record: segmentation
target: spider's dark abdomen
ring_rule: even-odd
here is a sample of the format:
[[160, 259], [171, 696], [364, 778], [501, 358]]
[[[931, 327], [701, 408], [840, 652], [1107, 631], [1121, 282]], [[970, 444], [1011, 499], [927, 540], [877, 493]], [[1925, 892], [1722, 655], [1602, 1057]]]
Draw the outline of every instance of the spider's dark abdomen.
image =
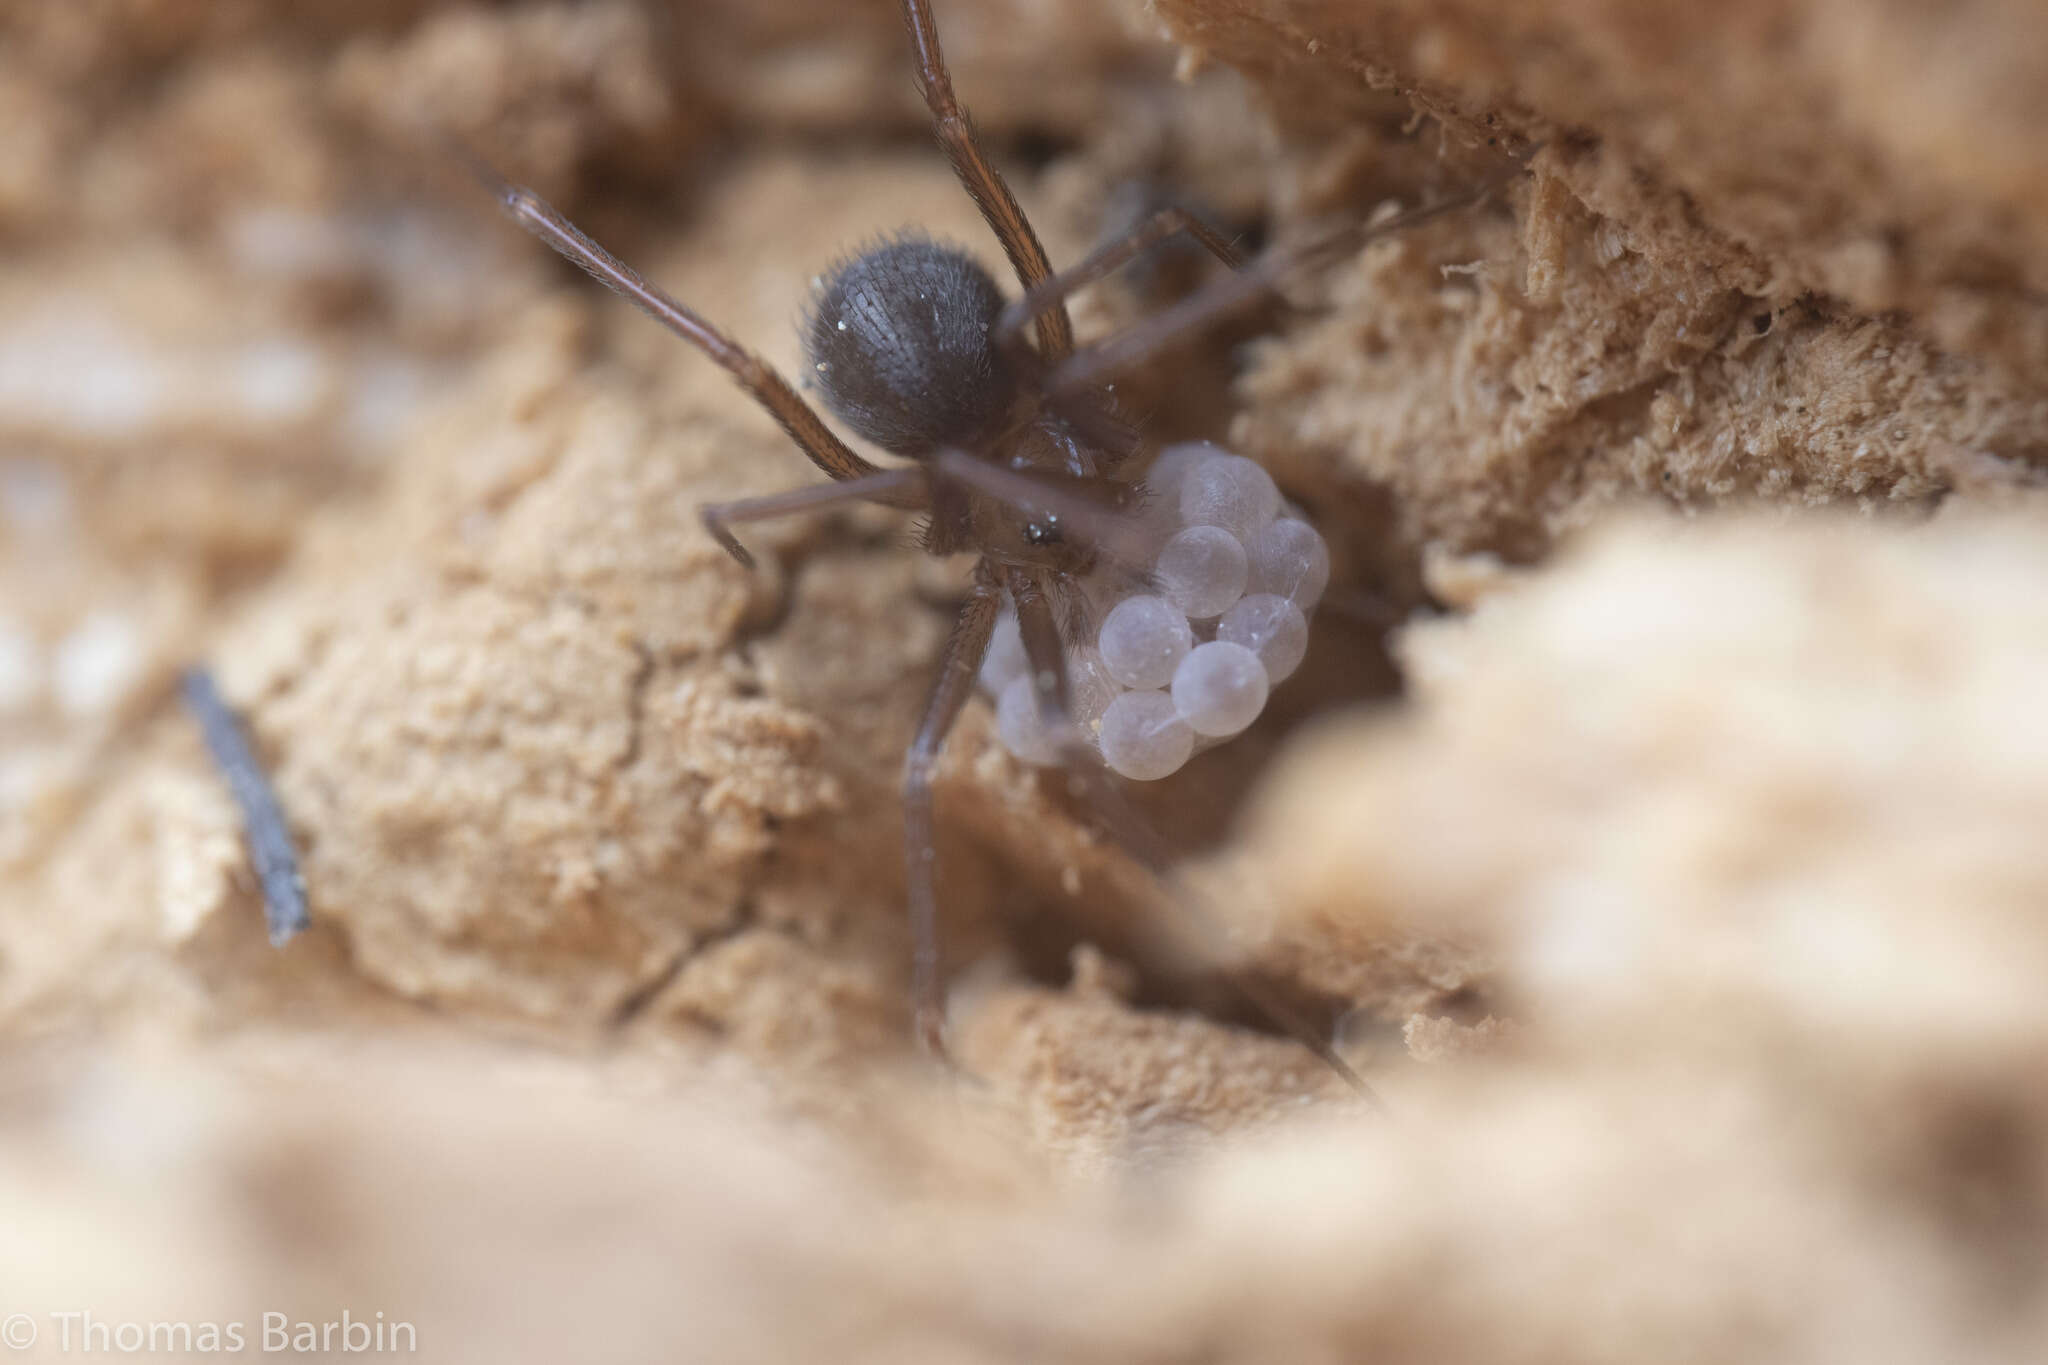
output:
[[962, 250], [915, 237], [882, 244], [841, 265], [824, 284], [807, 324], [806, 346], [815, 384], [831, 410], [862, 437], [901, 456], [926, 457], [945, 445], [964, 447], [993, 432], [1009, 410], [1014, 385], [990, 342], [990, 329], [1006, 302], [995, 283], [975, 259]]

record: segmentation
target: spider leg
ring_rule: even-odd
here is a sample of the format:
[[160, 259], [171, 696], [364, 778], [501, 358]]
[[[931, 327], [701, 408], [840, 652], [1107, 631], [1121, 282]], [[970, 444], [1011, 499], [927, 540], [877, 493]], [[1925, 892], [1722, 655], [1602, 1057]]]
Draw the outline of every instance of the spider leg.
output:
[[1118, 334], [1078, 352], [1053, 366], [1045, 379], [1044, 392], [1049, 403], [1070, 402], [1101, 387], [1114, 373], [1148, 358], [1275, 290], [1284, 277], [1298, 270], [1330, 262], [1384, 237], [1392, 236], [1431, 219], [1481, 201], [1523, 168], [1519, 160], [1511, 170], [1442, 200], [1405, 211], [1377, 222], [1353, 224], [1298, 246], [1272, 249], [1241, 269]]
[[[1226, 237], [1185, 207], [1173, 206], [1161, 210], [1132, 230], [1097, 247], [1077, 265], [1058, 272], [1026, 290], [1023, 296], [1007, 305], [991, 329], [992, 342], [1018, 373], [1030, 373], [1043, 369], [1042, 358], [1027, 347], [1023, 336], [1025, 325], [1091, 283], [1097, 282], [1143, 253], [1184, 232], [1233, 270], [1242, 268], [1246, 259]], [[1112, 410], [1106, 410], [1092, 390], [1069, 389], [1046, 392], [1044, 403], [1106, 452], [1135, 446]]]
[[1006, 586], [1017, 613], [1020, 633], [1029, 667], [1032, 686], [1040, 715], [1052, 733], [1062, 735], [1062, 752], [1079, 740], [1071, 732], [1070, 689], [1063, 642], [1050, 597], [1039, 575], [1014, 567], [1006, 572]]
[[[891, 506], [904, 506], [900, 499], [906, 491], [924, 491], [927, 475], [921, 467], [883, 469], [842, 482], [800, 487], [773, 494], [727, 502], [699, 505], [699, 516], [708, 533], [743, 566], [754, 567], [754, 558], [729, 531], [730, 524], [770, 519], [850, 502], [875, 502]], [[928, 504], [928, 498], [921, 498], [918, 507]]]
[[[1020, 283], [1028, 290], [1052, 276], [1049, 258], [1024, 212], [980, 146], [969, 117], [956, 98], [937, 32], [929, 0], [903, 0], [904, 15], [913, 42], [919, 87], [934, 121], [935, 131], [961, 183], [1000, 242]], [[1063, 302], [1056, 300], [1035, 316], [1040, 352], [1046, 363], [1058, 363], [1073, 351], [1072, 327]]]
[[[881, 470], [852, 451], [772, 367], [705, 320], [612, 255], [533, 191], [508, 183], [474, 158], [466, 158], [474, 172], [496, 196], [506, 213], [532, 234], [721, 366], [770, 414], [816, 466], [837, 481], [877, 474]], [[921, 504], [893, 499], [913, 497], [913, 490], [904, 487], [892, 495], [889, 505], [910, 507]]]
[[1130, 232], [1098, 246], [1080, 262], [1028, 287], [1022, 296], [1005, 307], [990, 333], [999, 349], [1015, 363], [1029, 361], [1021, 352], [1023, 327], [1085, 286], [1099, 281], [1144, 252], [1158, 246], [1179, 233], [1186, 233], [1234, 271], [1245, 265], [1244, 255], [1212, 226], [1184, 207], [1173, 206], [1160, 210]]
[[212, 676], [200, 666], [187, 670], [180, 681], [184, 703], [199, 725], [203, 739], [241, 809], [249, 855], [262, 892], [271, 944], [281, 947], [309, 924], [305, 891], [286, 818], [262, 766], [234, 714], [220, 694]]
[[916, 735], [907, 754], [903, 778], [906, 868], [913, 948], [913, 998], [916, 1031], [925, 1048], [935, 1057], [944, 1057], [944, 996], [940, 977], [936, 883], [937, 862], [931, 773], [947, 736], [973, 694], [979, 669], [999, 614], [1000, 588], [984, 560], [943, 650], [939, 671], [926, 701]]

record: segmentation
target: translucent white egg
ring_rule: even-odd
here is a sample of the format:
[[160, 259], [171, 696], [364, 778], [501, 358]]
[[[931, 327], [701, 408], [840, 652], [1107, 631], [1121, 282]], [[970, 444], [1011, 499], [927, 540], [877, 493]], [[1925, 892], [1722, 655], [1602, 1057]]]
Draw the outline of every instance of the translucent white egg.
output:
[[1258, 655], [1243, 645], [1217, 640], [1195, 647], [1176, 669], [1171, 686], [1172, 701], [1181, 717], [1199, 734], [1220, 737], [1234, 735], [1250, 724], [1262, 710], [1269, 694], [1268, 676]]
[[1029, 677], [1021, 674], [1007, 683], [998, 695], [996, 707], [996, 726], [999, 740], [1016, 756], [1026, 762], [1048, 767], [1060, 761], [1060, 735], [1043, 721]]
[[1327, 545], [1316, 531], [1304, 521], [1283, 517], [1264, 528], [1250, 545], [1250, 569], [1248, 592], [1273, 594], [1289, 598], [1305, 612], [1313, 608], [1326, 589], [1330, 574], [1330, 560]]
[[1162, 597], [1142, 593], [1119, 602], [1104, 619], [1098, 640], [1101, 657], [1111, 676], [1128, 687], [1144, 689], [1162, 688], [1170, 681], [1175, 667], [1194, 645], [1186, 614]]
[[1308, 626], [1303, 612], [1288, 598], [1268, 593], [1247, 594], [1220, 619], [1217, 628], [1217, 640], [1244, 646], [1258, 655], [1270, 684], [1276, 685], [1296, 671], [1308, 646]]
[[1244, 592], [1250, 567], [1244, 545], [1227, 531], [1215, 526], [1193, 526], [1172, 537], [1160, 551], [1154, 566], [1154, 580], [1160, 595], [1187, 617], [1200, 619], [1221, 616]]
[[1197, 441], [1177, 443], [1163, 448], [1144, 473], [1143, 480], [1148, 491], [1158, 501], [1178, 510], [1183, 477], [1192, 467], [1217, 457], [1231, 458], [1231, 453], [1214, 443]]
[[1011, 680], [1023, 674], [1028, 666], [1021, 636], [1019, 623], [1014, 610], [1005, 609], [999, 617], [983, 660], [979, 675], [981, 684], [989, 693], [999, 695]]
[[1101, 717], [1099, 741], [1104, 760], [1113, 771], [1133, 780], [1157, 780], [1179, 769], [1193, 752], [1195, 732], [1179, 714], [1174, 699], [1161, 690], [1126, 691], [1113, 702]]
[[1221, 453], [1190, 465], [1181, 477], [1179, 511], [1186, 525], [1211, 525], [1223, 527], [1248, 545], [1275, 518], [1281, 506], [1281, 496], [1271, 477], [1253, 460]]

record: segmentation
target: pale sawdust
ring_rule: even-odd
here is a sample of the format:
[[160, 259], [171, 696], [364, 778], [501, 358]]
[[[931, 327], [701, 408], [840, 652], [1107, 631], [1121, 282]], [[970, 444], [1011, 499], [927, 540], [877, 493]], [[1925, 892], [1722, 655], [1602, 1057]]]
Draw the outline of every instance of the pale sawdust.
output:
[[1993, 360], [2011, 376], [2036, 376], [2048, 360], [2048, 190], [2037, 153], [2048, 65], [2034, 9], [2023, 0], [1988, 0], [1936, 10], [1855, 0], [1650, 7], [1514, 0], [1158, 0], [1162, 20], [1206, 57], [1264, 73], [1281, 100], [1313, 109], [1356, 105], [1364, 88], [1408, 93], [1464, 140], [1525, 139], [1553, 144], [1572, 192], [1636, 231], [1660, 267], [1690, 256], [1745, 292], [1784, 299], [1807, 292], [1838, 298], [1860, 314], [1904, 310], [1936, 346]]
[[1548, 149], [1537, 155], [1515, 220], [1450, 219], [1374, 248], [1332, 284], [1332, 310], [1313, 324], [1259, 347], [1244, 389], [1254, 405], [1232, 428], [1236, 442], [1333, 502], [1360, 482], [1392, 490], [1400, 554], [1434, 542], [1532, 560], [1562, 533], [1623, 502], [1646, 499], [1701, 510], [1734, 502], [1924, 509], [1953, 486], [1944, 453], [1960, 449], [2012, 464], [2048, 460], [2048, 406], [2037, 384], [2006, 381], [1988, 361], [1938, 349], [1901, 321], [1849, 312], [1837, 302], [1791, 291], [1758, 291], [1688, 251], [1658, 223], [1601, 217], [1573, 192], [1569, 157]]
[[[1253, 405], [1232, 433], [1249, 451], [1339, 506], [1361, 482], [1391, 488], [1400, 512], [1398, 563], [1431, 540], [1527, 558], [1614, 502], [1645, 497], [1700, 508], [1735, 500], [1924, 507], [1952, 487], [1945, 451], [2037, 466], [2048, 461], [2048, 294], [2043, 291], [2042, 184], [2031, 136], [2044, 114], [2032, 22], [1994, 4], [1935, 19], [1876, 4], [1677, 9], [1591, 21], [1568, 5], [1275, 4], [1161, 0], [1167, 26], [1210, 57], [1247, 66], [1282, 107], [1351, 107], [1368, 87], [1413, 95], [1451, 167], [1470, 166], [1474, 148], [1538, 153], [1509, 218], [1452, 220], [1374, 250], [1333, 284], [1329, 316], [1264, 348], [1246, 384]], [[1333, 161], [1369, 195], [1386, 193], [1387, 166], [1344, 149]]]

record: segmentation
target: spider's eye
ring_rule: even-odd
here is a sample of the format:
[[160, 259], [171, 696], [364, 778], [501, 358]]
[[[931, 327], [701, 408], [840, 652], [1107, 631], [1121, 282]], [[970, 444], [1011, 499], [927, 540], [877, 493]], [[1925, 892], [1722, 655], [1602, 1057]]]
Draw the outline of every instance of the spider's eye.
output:
[[1050, 514], [1027, 523], [1024, 532], [1026, 541], [1033, 546], [1042, 546], [1061, 543], [1063, 539], [1063, 532], [1057, 516]]

